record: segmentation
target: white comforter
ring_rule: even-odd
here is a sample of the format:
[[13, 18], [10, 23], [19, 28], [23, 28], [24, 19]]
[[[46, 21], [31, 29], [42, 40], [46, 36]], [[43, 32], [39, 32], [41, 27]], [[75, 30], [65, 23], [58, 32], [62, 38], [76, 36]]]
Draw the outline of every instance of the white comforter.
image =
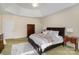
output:
[[45, 49], [46, 48], [51, 45], [58, 44], [58, 43], [62, 43], [63, 42], [63, 38], [60, 36], [52, 36], [54, 37], [43, 35], [45, 34], [34, 34], [30, 35], [30, 38], [37, 44], [41, 47], [42, 51], [42, 53]]

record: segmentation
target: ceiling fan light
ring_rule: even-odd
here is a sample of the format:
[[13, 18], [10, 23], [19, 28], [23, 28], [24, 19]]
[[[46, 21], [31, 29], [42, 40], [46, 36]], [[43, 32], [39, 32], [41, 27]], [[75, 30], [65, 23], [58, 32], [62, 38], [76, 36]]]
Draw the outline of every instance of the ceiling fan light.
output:
[[34, 7], [38, 7], [38, 3], [33, 3], [32, 6]]

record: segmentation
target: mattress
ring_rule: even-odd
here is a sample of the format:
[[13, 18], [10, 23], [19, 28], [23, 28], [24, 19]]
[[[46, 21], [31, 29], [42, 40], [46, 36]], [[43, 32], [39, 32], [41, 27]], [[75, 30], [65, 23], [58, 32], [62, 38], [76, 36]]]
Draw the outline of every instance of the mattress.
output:
[[46, 43], [41, 45], [42, 53], [45, 49], [46, 48], [49, 46], [61, 43], [63, 43], [63, 39], [59, 38], [61, 39], [55, 40], [54, 41], [50, 43]]
[[53, 42], [48, 42], [46, 41], [47, 39], [43, 37], [45, 35], [40, 34], [42, 35], [42, 37], [40, 37], [36, 34], [34, 34], [29, 37], [29, 38], [33, 40], [35, 43], [41, 47], [42, 51], [42, 53], [45, 49], [46, 48], [52, 45], [58, 44], [63, 42], [63, 38], [61, 36], [57, 36], [53, 37]]

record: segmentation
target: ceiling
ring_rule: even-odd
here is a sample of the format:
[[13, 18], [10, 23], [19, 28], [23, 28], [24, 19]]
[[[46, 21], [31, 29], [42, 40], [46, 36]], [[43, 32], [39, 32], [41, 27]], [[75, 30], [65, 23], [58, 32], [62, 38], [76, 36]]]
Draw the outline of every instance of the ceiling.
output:
[[22, 16], [35, 17], [42, 17], [55, 13], [64, 9], [64, 8], [68, 8], [77, 4], [72, 3], [39, 3], [39, 6], [35, 8], [32, 6], [32, 3], [2, 3], [4, 4], [0, 4], [0, 5], [4, 11], [10, 12], [10, 13]]

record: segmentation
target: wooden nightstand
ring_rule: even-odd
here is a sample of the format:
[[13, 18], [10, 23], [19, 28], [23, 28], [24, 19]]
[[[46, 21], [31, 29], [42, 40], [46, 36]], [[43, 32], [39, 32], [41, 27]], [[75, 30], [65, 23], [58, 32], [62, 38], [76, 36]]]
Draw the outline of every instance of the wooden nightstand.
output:
[[72, 35], [72, 37], [66, 36], [64, 38], [64, 44], [65, 46], [67, 42], [70, 42], [74, 44], [75, 46], [75, 51], [78, 50], [78, 38], [77, 37], [73, 37]]
[[4, 34], [0, 35], [0, 54], [4, 48], [3, 39], [3, 35]]

